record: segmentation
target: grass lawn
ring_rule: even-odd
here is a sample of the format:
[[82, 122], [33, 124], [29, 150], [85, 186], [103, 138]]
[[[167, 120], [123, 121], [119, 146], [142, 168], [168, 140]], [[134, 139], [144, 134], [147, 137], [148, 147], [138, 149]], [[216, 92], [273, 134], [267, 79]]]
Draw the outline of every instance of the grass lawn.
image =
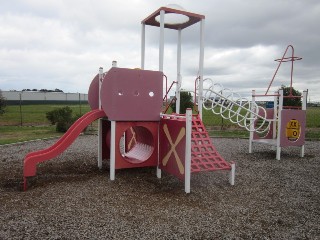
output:
[[[22, 105], [20, 110], [20, 105], [11, 105], [7, 106], [5, 114], [0, 116], [0, 145], [31, 140], [38, 139], [60, 136], [63, 134], [56, 132], [55, 127], [50, 124], [46, 117], [46, 112], [59, 108], [66, 106], [66, 104], [43, 104], [41, 105]], [[71, 104], [67, 105], [72, 109], [73, 114], [83, 114], [91, 110], [88, 104], [82, 104], [81, 106], [77, 104]]]
[[[10, 105], [6, 107], [6, 112], [0, 118], [0, 126], [7, 125], [20, 125], [24, 126], [41, 125], [46, 125], [50, 124], [46, 117], [46, 113], [53, 110], [57, 108], [61, 108], [67, 106], [64, 104], [43, 104], [39, 105], [22, 105], [20, 110], [20, 105]], [[72, 109], [73, 114], [84, 114], [90, 111], [90, 108], [88, 104], [82, 104], [81, 106], [77, 104], [71, 104], [67, 105]]]
[[62, 133], [59, 133], [55, 131], [55, 126], [51, 125], [47, 126], [0, 126], [0, 145], [18, 142], [21, 142], [30, 140], [47, 138], [52, 137], [58, 137], [62, 135]]
[[[60, 108], [66, 106], [66, 104], [44, 104], [40, 105], [22, 105], [20, 110], [20, 105], [9, 105], [6, 109], [6, 113], [0, 116], [0, 144], [5, 144], [49, 137], [61, 136], [63, 134], [55, 132], [55, 126], [51, 126], [49, 122], [46, 118], [46, 112], [50, 111], [56, 108]], [[234, 128], [235, 125], [224, 119], [218, 115], [213, 114], [211, 111], [203, 110], [203, 123], [208, 127], [210, 136], [215, 137], [233, 137], [248, 138], [249, 134], [246, 130]], [[307, 109], [307, 126], [306, 137], [307, 139], [320, 140], [320, 107], [311, 107]], [[73, 114], [84, 114], [90, 111], [90, 108], [88, 104], [69, 104], [68, 106], [73, 110]]]

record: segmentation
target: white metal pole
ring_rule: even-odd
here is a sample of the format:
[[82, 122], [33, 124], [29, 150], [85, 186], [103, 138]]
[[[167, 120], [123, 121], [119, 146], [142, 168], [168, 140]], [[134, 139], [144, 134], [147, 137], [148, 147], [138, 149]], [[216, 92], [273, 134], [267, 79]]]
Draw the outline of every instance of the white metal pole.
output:
[[160, 32], [159, 49], [159, 71], [162, 71], [163, 73], [164, 57], [164, 20], [165, 12], [166, 11], [162, 10], [160, 12]]
[[[162, 71], [163, 73], [164, 57], [164, 20], [165, 12], [166, 11], [162, 10], [160, 12], [160, 28], [159, 51], [159, 71]], [[160, 178], [161, 178], [161, 170], [158, 166], [157, 168], [157, 177]], [[158, 160], [159, 161], [159, 158], [158, 156]], [[158, 164], [160, 163], [158, 162]]]
[[[306, 90], [304, 90], [303, 93], [302, 109], [303, 110], [305, 111], [307, 107], [307, 99], [308, 91]], [[300, 152], [300, 157], [304, 157], [305, 147], [304, 143], [301, 147]], [[301, 130], [300, 128], [300, 132], [303, 131], [305, 135], [305, 129]]]
[[191, 109], [187, 109], [186, 112], [186, 138], [185, 157], [185, 191], [186, 193], [190, 193], [191, 187], [191, 140], [192, 122], [192, 111]]
[[281, 128], [281, 116], [283, 105], [283, 91], [281, 88], [279, 91], [279, 101], [278, 118], [278, 123], [277, 121], [278, 128], [277, 133], [276, 150], [276, 159], [279, 160], [280, 160], [281, 152], [281, 145], [280, 147], [281, 141], [281, 131], [284, 131]]
[[199, 67], [199, 89], [198, 104], [198, 108], [200, 117], [202, 120], [202, 105], [203, 87], [203, 78], [204, 52], [204, 27], [205, 21], [203, 18], [200, 23], [200, 48]]
[[231, 168], [229, 178], [229, 182], [231, 186], [232, 184], [232, 187], [235, 183], [235, 163], [233, 162], [231, 162]]
[[145, 25], [146, 24], [142, 23], [141, 34], [141, 69], [144, 69], [145, 65]]
[[252, 112], [254, 111], [253, 107], [255, 104], [255, 90], [252, 90], [252, 99], [250, 107], [251, 112], [250, 115], [250, 125], [249, 142], [249, 153], [252, 153], [253, 141], [254, 133], [253, 129], [254, 131], [254, 117]]
[[[102, 169], [102, 121], [101, 117], [98, 121], [98, 168], [101, 169]], [[102, 108], [101, 103], [101, 94], [100, 92], [103, 79], [103, 69], [101, 66], [99, 69], [99, 91], [98, 95], [99, 99], [99, 110], [103, 109]]]
[[115, 180], [115, 148], [116, 146], [115, 141], [116, 125], [116, 121], [111, 121], [111, 131], [110, 148], [110, 180]]
[[180, 114], [180, 92], [182, 83], [181, 74], [181, 32], [182, 32], [180, 28], [178, 31], [178, 37], [177, 54], [177, 76], [176, 93], [176, 113]]
[[302, 109], [302, 110], [306, 110], [307, 106], [307, 100], [308, 90], [304, 90], [303, 93]]

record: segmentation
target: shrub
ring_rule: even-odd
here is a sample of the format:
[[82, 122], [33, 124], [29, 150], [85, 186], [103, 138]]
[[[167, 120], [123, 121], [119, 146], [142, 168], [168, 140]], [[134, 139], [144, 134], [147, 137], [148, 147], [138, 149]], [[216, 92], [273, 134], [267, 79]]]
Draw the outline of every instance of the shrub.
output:
[[[185, 114], [187, 108], [191, 108], [192, 110], [193, 106], [192, 95], [188, 92], [180, 92], [180, 114]], [[173, 112], [176, 112], [176, 107], [175, 103], [171, 105], [171, 107]]]
[[0, 91], [0, 115], [4, 114], [5, 112], [6, 104], [6, 100], [2, 95], [1, 89]]
[[66, 107], [55, 109], [51, 111], [46, 113], [47, 120], [48, 119], [51, 123], [52, 125], [56, 124], [56, 131], [59, 132], [66, 132], [68, 129], [72, 124], [75, 121], [72, 115], [72, 110], [70, 107], [66, 106]]
[[[284, 98], [283, 101], [283, 106], [300, 106], [302, 105], [302, 101], [301, 98]], [[288, 87], [284, 85], [282, 85], [280, 89], [284, 90], [283, 91], [283, 95], [285, 96], [289, 96], [290, 94], [290, 87]], [[301, 96], [301, 92], [298, 91], [292, 87], [291, 92], [292, 90], [292, 96]]]

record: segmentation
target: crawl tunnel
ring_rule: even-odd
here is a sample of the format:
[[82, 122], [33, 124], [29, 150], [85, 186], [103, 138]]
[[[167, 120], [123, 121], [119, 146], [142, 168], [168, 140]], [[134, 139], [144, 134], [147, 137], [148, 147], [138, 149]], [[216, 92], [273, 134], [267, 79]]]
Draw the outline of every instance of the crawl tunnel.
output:
[[[157, 166], [158, 146], [158, 122], [116, 122], [116, 133], [115, 146], [116, 168], [138, 167], [145, 166]], [[111, 131], [109, 131], [107, 135], [107, 146], [110, 148]]]
[[154, 140], [151, 132], [146, 128], [142, 126], [136, 126], [128, 128], [124, 131], [119, 143], [119, 147], [121, 154], [125, 160], [131, 163], [140, 163], [145, 161], [149, 159], [152, 154], [154, 150]]

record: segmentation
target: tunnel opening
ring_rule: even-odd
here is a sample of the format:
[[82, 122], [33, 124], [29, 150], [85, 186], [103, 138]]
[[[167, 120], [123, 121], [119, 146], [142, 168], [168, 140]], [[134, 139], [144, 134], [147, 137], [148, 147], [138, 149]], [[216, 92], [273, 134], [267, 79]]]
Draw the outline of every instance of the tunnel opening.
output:
[[140, 126], [134, 126], [128, 128], [124, 131], [120, 140], [119, 145], [120, 152], [122, 156], [126, 161], [130, 163], [137, 164], [147, 161], [151, 156], [154, 150], [154, 139], [152, 134], [146, 127]]

